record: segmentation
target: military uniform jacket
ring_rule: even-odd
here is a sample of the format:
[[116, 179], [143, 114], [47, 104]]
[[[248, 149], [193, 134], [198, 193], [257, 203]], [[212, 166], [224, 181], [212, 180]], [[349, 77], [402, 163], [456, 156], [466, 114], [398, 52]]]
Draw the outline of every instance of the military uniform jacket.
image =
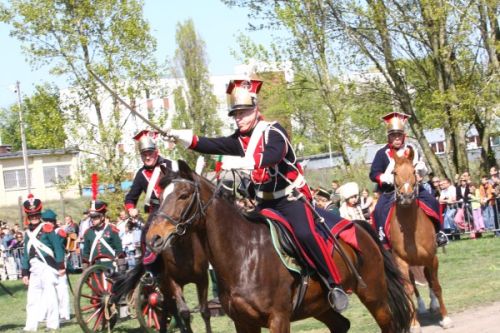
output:
[[[151, 178], [153, 173], [154, 168], [145, 168], [143, 165], [137, 172], [134, 178], [132, 186], [130, 190], [125, 197], [125, 207], [127, 210], [132, 208], [136, 208], [137, 203], [141, 194], [146, 192]], [[145, 212], [148, 213], [154, 211], [159, 208], [159, 200], [161, 189], [157, 183], [151, 194], [150, 209], [146, 205], [144, 208]], [[166, 173], [167, 170], [172, 169], [172, 161], [159, 156], [157, 162], [155, 166], [160, 166], [162, 172]]]
[[[268, 200], [259, 196], [259, 193], [268, 194], [275, 193], [286, 188], [297, 179], [302, 177], [302, 171], [284, 128], [277, 123], [269, 123], [266, 129], [262, 132], [253, 154], [254, 168], [251, 174], [252, 183], [256, 186], [257, 200]], [[243, 134], [237, 131], [228, 137], [210, 138], [194, 136], [193, 142], [189, 148], [202, 153], [240, 156], [243, 157], [249, 144], [252, 132]], [[301, 185], [296, 187], [305, 194], [307, 198], [312, 199], [308, 186], [303, 181]]]
[[24, 239], [24, 254], [21, 261], [22, 271], [22, 276], [29, 276], [30, 260], [36, 258], [43, 262], [45, 262], [51, 267], [57, 270], [64, 269], [64, 248], [59, 237], [56, 234], [52, 223], [42, 222], [32, 230], [26, 232]]
[[[107, 258], [112, 260], [117, 257], [122, 256], [123, 252], [122, 247], [121, 240], [119, 236], [119, 230], [113, 225], [106, 223], [102, 229], [98, 230], [92, 227], [87, 230], [84, 236], [83, 261], [91, 264], [96, 257]], [[98, 238], [96, 242], [96, 238]]]
[[[377, 190], [383, 192], [390, 192], [394, 190], [394, 187], [395, 186], [380, 182], [380, 177], [386, 170], [389, 165], [391, 160], [396, 153], [396, 150], [390, 148], [388, 144], [378, 150], [372, 163], [369, 175], [370, 179], [377, 184]], [[398, 154], [405, 154], [410, 151], [407, 149], [410, 145], [413, 149], [414, 153], [414, 157], [413, 161], [414, 165], [419, 159], [418, 152], [414, 146], [408, 144], [404, 144], [398, 151]]]

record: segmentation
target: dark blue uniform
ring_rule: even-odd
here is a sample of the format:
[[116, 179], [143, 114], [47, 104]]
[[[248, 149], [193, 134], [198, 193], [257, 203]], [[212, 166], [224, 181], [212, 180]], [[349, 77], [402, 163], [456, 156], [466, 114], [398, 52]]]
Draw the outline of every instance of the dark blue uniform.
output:
[[[372, 215], [377, 231], [379, 234], [381, 241], [386, 242], [384, 231], [384, 227], [387, 221], [390, 217], [388, 215], [391, 208], [395, 203], [394, 185], [381, 182], [380, 177], [386, 170], [397, 150], [391, 149], [389, 145], [386, 145], [378, 150], [372, 163], [369, 176], [371, 180], [377, 184], [377, 190], [381, 193]], [[420, 185], [417, 198], [426, 213], [437, 225], [437, 229], [439, 230], [440, 222], [441, 221], [438, 202], [433, 195], [424, 189], [422, 185]], [[415, 153], [414, 164], [418, 159], [417, 150], [412, 147]], [[405, 145], [399, 149], [404, 151], [409, 145]]]
[[[303, 178], [301, 166], [297, 162], [295, 154], [288, 139], [285, 129], [277, 123], [270, 123], [261, 134], [253, 154], [254, 169], [251, 173], [251, 179], [256, 191], [258, 208], [271, 208], [277, 210], [287, 219], [305, 250], [313, 261], [319, 273], [326, 278], [331, 285], [338, 285], [340, 281], [340, 276], [333, 262], [332, 256], [329, 250], [328, 237], [317, 229], [314, 213], [308, 204], [300, 200], [289, 200], [289, 196], [297, 196], [301, 193], [309, 202], [312, 198], [308, 185]], [[238, 131], [227, 137], [211, 138], [193, 136], [193, 141], [190, 148], [201, 153], [244, 156], [251, 138], [252, 132], [243, 134]]]
[[[162, 173], [165, 174], [166, 170], [170, 170], [172, 167], [172, 161], [159, 156], [155, 166], [150, 168], [142, 167], [138, 170], [136, 174], [131, 188], [125, 197], [125, 207], [127, 211], [132, 208], [136, 208], [137, 203], [141, 194], [146, 192], [152, 175], [155, 167], [159, 165], [162, 170]], [[151, 213], [156, 211], [159, 207], [159, 196], [160, 190], [157, 184], [151, 194], [150, 206], [145, 206], [144, 209], [146, 213]]]

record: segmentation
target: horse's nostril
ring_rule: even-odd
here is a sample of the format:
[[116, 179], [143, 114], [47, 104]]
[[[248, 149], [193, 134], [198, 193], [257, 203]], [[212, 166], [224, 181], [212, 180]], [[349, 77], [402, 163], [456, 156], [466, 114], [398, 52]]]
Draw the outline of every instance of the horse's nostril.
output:
[[150, 243], [150, 247], [154, 250], [160, 248], [162, 244], [162, 240], [161, 236], [157, 235], [154, 235], [151, 239], [149, 245]]

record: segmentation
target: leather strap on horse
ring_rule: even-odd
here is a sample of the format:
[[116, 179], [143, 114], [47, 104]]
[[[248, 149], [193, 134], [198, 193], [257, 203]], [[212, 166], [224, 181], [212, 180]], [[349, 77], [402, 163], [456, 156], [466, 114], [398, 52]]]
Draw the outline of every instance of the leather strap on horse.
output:
[[[348, 258], [343, 249], [339, 244], [337, 236], [332, 234], [331, 230], [327, 227], [323, 217], [321, 217], [315, 209], [313, 205], [299, 192], [298, 198], [302, 200], [310, 207], [312, 211], [316, 216], [315, 221], [318, 221], [319, 226], [323, 228], [323, 229], [332, 239], [333, 244], [335, 250], [337, 250], [343, 260], [354, 275], [357, 281], [361, 288], [367, 288], [366, 284], [361, 276], [350, 259]], [[342, 227], [341, 231], [344, 229]], [[337, 235], [341, 233], [339, 232]]]
[[310, 276], [308, 271], [306, 271], [301, 274], [300, 279], [300, 283], [297, 288], [297, 292], [294, 297], [292, 307], [294, 315], [295, 314], [301, 305], [306, 293], [309, 283]]

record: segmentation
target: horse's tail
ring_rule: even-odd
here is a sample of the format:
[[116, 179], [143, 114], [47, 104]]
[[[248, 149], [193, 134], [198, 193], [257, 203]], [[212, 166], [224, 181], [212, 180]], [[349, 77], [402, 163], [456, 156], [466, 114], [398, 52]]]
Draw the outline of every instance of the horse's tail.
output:
[[411, 326], [412, 316], [415, 310], [414, 305], [404, 288], [403, 278], [393, 259], [392, 254], [384, 248], [375, 231], [369, 224], [364, 221], [353, 221], [359, 226], [367, 232], [374, 240], [377, 244], [383, 256], [384, 268], [388, 290], [388, 303], [393, 317], [392, 324], [395, 332], [409, 332]]
[[112, 287], [113, 301], [118, 302], [122, 296], [127, 294], [135, 288], [143, 275], [145, 271], [144, 265], [142, 262], [138, 262], [134, 268], [128, 271], [124, 274], [113, 278], [114, 283]]

